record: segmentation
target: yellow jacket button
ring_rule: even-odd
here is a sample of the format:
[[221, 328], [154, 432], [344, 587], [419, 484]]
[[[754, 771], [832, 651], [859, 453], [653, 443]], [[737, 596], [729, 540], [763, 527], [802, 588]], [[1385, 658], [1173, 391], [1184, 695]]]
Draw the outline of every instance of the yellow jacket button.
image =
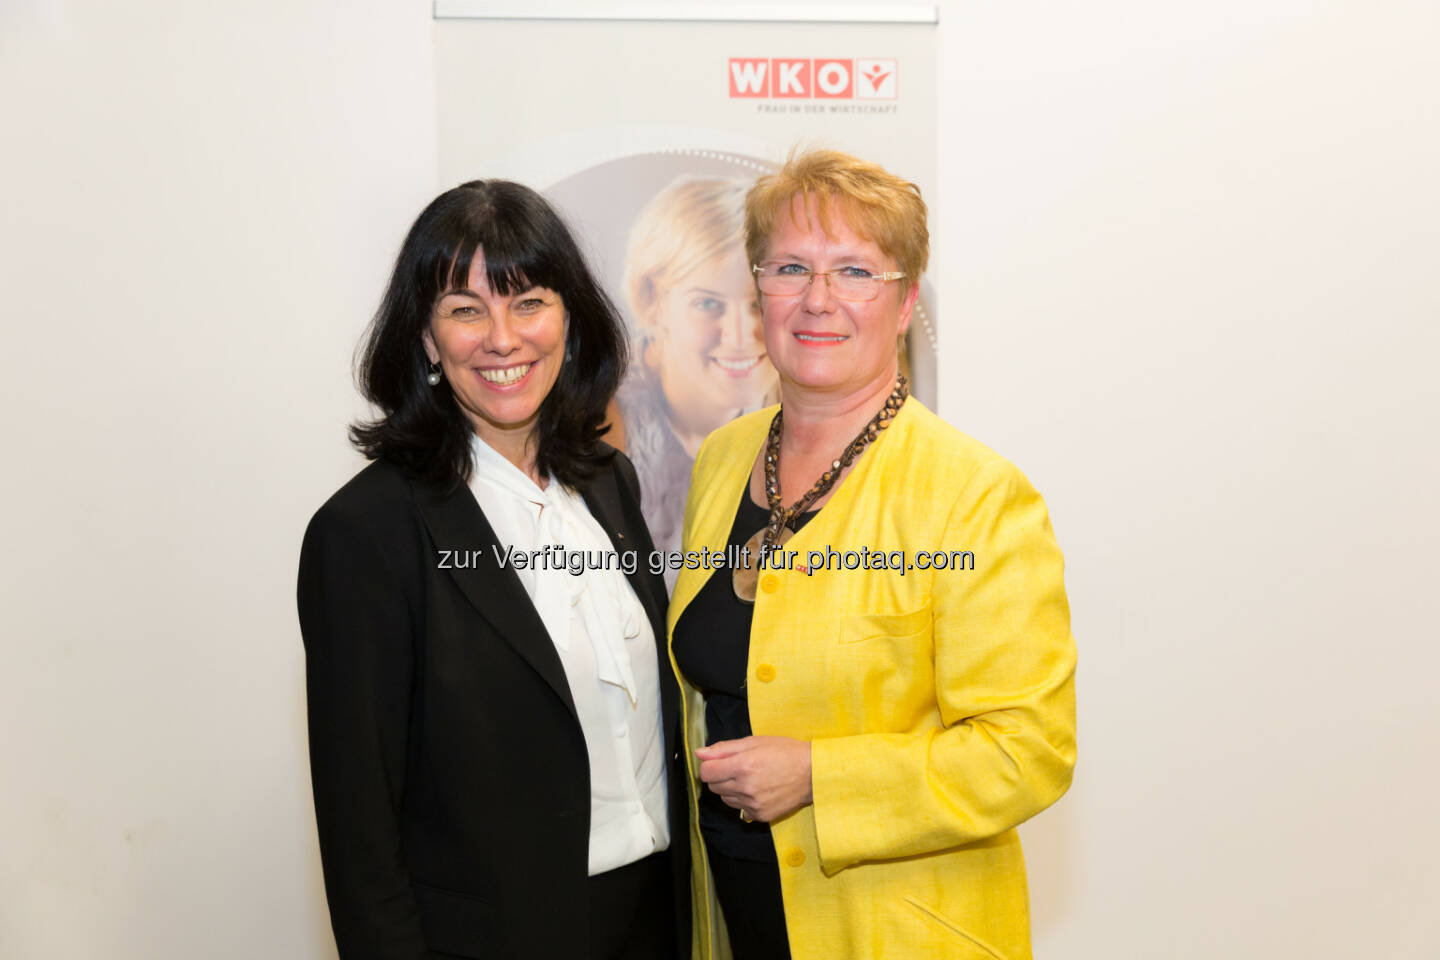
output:
[[757, 666], [756, 671], [756, 678], [762, 682], [769, 682], [773, 681], [776, 675], [776, 669], [771, 663], [762, 663]]
[[779, 588], [779, 579], [774, 573], [764, 575], [761, 580], [760, 585], [761, 589], [767, 593], [775, 593]]
[[794, 867], [798, 867], [804, 864], [806, 858], [804, 852], [800, 849], [796, 848], [792, 848], [785, 853], [785, 863], [789, 866]]

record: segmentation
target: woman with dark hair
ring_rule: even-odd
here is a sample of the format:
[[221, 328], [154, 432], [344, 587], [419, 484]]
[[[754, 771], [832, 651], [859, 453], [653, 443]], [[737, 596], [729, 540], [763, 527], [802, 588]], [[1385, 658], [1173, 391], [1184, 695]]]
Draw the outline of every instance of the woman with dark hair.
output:
[[623, 326], [557, 214], [540, 195], [513, 182], [470, 182], [440, 195], [423, 211], [407, 235], [363, 352], [359, 383], [382, 416], [352, 428], [352, 441], [373, 461], [319, 509], [305, 532], [297, 598], [305, 646], [312, 778], [323, 869], [336, 942], [343, 958], [514, 957], [672, 958], [689, 943], [686, 845], [669, 842], [684, 820], [683, 765], [678, 767], [677, 687], [659, 668], [666, 592], [647, 562], [651, 544], [639, 511], [639, 485], [629, 460], [599, 440], [605, 409], [625, 369]]

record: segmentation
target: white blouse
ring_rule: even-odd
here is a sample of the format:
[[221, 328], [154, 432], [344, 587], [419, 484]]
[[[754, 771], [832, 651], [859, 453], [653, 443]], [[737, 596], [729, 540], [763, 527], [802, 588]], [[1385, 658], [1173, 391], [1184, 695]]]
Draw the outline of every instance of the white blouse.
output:
[[591, 795], [590, 876], [636, 861], [669, 846], [663, 737], [661, 730], [656, 639], [645, 611], [619, 566], [573, 574], [556, 562], [582, 550], [595, 556], [613, 553], [613, 545], [580, 496], [552, 479], [544, 490], [476, 435], [471, 439], [475, 468], [469, 487], [503, 548], [509, 544], [517, 554], [554, 546], [536, 567], [513, 566], [561, 658], [589, 754]]

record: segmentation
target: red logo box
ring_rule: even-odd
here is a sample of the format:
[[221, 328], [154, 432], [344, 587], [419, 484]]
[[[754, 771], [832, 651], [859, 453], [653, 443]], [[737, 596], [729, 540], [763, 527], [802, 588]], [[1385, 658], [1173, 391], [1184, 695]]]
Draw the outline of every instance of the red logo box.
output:
[[846, 59], [815, 59], [813, 80], [814, 98], [819, 99], [832, 99], [852, 98], [854, 94], [854, 76], [853, 61]]
[[772, 59], [771, 64], [771, 79], [772, 97], [777, 98], [810, 98], [812, 87], [812, 61], [808, 59]]
[[766, 58], [730, 58], [728, 63], [729, 85], [729, 94], [731, 98], [768, 98], [770, 94], [770, 60]]

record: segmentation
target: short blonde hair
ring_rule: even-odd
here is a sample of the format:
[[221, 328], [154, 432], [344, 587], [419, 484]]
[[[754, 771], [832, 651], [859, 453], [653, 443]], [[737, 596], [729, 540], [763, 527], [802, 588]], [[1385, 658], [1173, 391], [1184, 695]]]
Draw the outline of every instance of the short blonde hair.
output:
[[702, 178], [688, 175], [679, 177], [654, 196], [641, 211], [631, 228], [626, 255], [625, 292], [632, 316], [642, 335], [654, 335], [654, 307], [665, 291], [696, 268], [741, 247], [745, 197], [750, 184], [745, 180], [722, 178]]
[[905, 276], [899, 287], [904, 292], [917, 283], [928, 263], [929, 245], [926, 205], [916, 184], [893, 175], [878, 165], [835, 150], [816, 149], [792, 152], [778, 172], [759, 178], [746, 197], [744, 230], [746, 251], [751, 264], [760, 264], [767, 258], [769, 243], [783, 216], [794, 216], [794, 202], [798, 197], [805, 205], [811, 196], [818, 198], [818, 218], [822, 230], [829, 234], [831, 219], [838, 212], [849, 219], [852, 229], [894, 259]]

